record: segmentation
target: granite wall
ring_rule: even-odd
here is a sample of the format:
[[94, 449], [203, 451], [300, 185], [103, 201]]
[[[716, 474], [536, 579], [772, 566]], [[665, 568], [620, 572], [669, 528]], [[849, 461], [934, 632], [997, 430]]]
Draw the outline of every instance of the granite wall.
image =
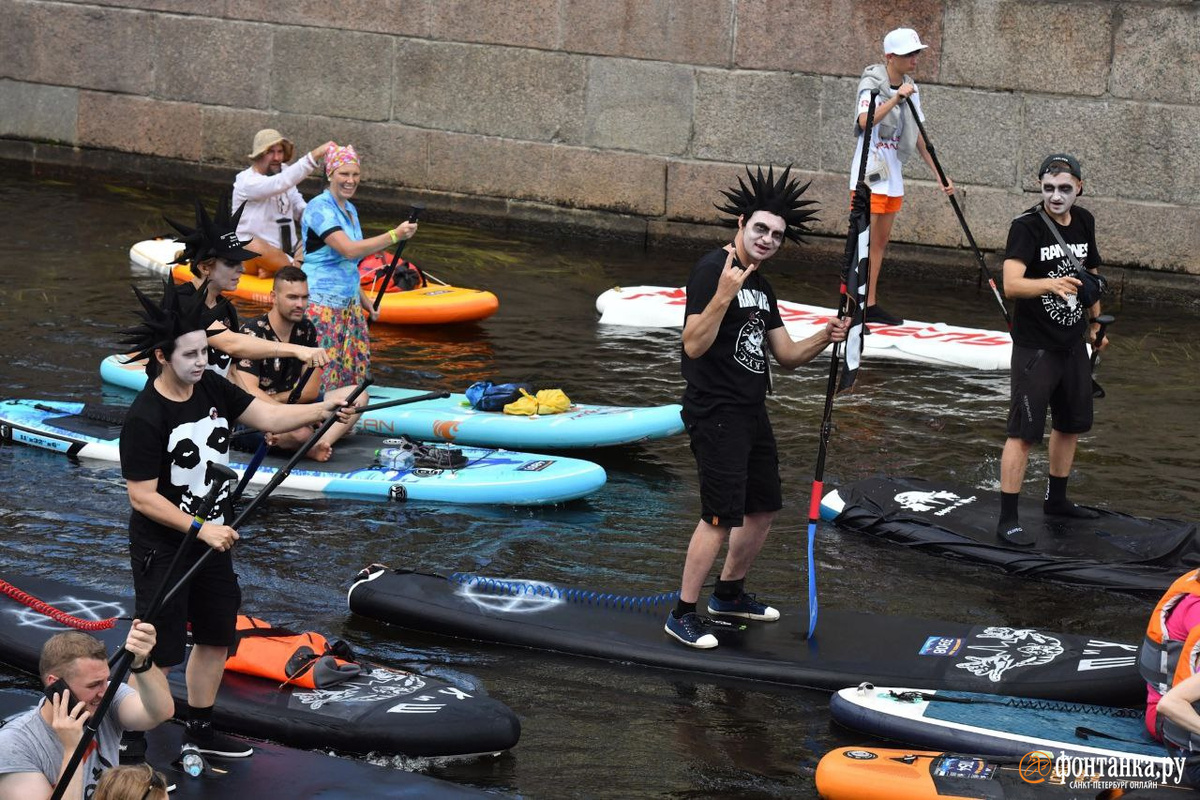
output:
[[[151, 179], [187, 173], [223, 181], [242, 165], [255, 129], [276, 126], [305, 148], [330, 138], [359, 147], [368, 184], [396, 187], [451, 216], [488, 216], [563, 226], [649, 242], [702, 232], [717, 219], [711, 204], [744, 163], [795, 164], [826, 208], [819, 230], [836, 236], [844, 230], [854, 88], [863, 66], [879, 59], [881, 35], [899, 25], [915, 27], [930, 45], [918, 68], [928, 132], [943, 165], [958, 185], [966, 217], [983, 248], [1002, 247], [1008, 219], [1034, 201], [1035, 166], [1050, 150], [1074, 151], [1085, 165], [1086, 203], [1100, 219], [1102, 251], [1108, 262], [1200, 275], [1200, 161], [1188, 137], [1200, 128], [1200, 3], [1184, 0], [892, 0], [356, 0], [328, 1], [186, 0], [0, 0], [0, 156], [10, 162], [142, 170]], [[966, 245], [956, 219], [923, 163], [917, 163], [893, 239], [936, 246]]]

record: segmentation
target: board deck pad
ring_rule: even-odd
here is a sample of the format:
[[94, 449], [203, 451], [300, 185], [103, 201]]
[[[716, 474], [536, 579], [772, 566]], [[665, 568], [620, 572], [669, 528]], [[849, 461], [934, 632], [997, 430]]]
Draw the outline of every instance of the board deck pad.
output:
[[1183, 572], [1200, 565], [1200, 540], [1194, 523], [1176, 520], [1142, 518], [1098, 508], [1099, 518], [1092, 520], [1044, 516], [1041, 498], [1022, 496], [1019, 513], [1023, 528], [1038, 537], [1035, 547], [1017, 547], [1000, 541], [995, 533], [999, 510], [999, 493], [911, 477], [876, 477], [848, 484], [828, 493], [822, 502], [822, 517], [845, 529], [859, 531], [888, 541], [934, 553], [999, 567], [1014, 575], [1159, 595]]
[[[498, 308], [498, 298], [489, 291], [458, 287], [431, 281], [424, 285], [411, 289], [386, 292], [378, 313], [378, 322], [404, 325], [421, 324], [444, 324], [480, 321], [494, 314]], [[131, 247], [129, 254], [132, 263], [163, 277], [171, 276], [178, 283], [188, 282], [193, 277], [187, 265], [170, 265], [181, 246], [172, 239], [153, 239], [139, 242]], [[263, 305], [271, 305], [272, 278], [242, 275], [235, 290], [226, 294]]]
[[[424, 440], [441, 440], [466, 445], [514, 449], [537, 448], [554, 450], [585, 449], [633, 444], [681, 434], [683, 430], [679, 404], [631, 407], [575, 403], [570, 410], [559, 414], [527, 416], [477, 411], [471, 408], [464, 393], [451, 393], [449, 397], [426, 400], [366, 413], [355, 426], [358, 431], [383, 436], [407, 435]], [[145, 382], [144, 370], [138, 365], [126, 365], [120, 356], [110, 355], [102, 361], [100, 370], [103, 381], [139, 392]], [[425, 394], [422, 390], [373, 385], [369, 391], [372, 404]]]
[[[312, 751], [296, 749], [258, 740], [247, 741], [256, 750], [250, 759], [213, 759], [209, 765], [221, 770], [193, 778], [171, 763], [178, 758], [183, 741], [181, 724], [167, 722], [147, 734], [147, 761], [176, 787], [169, 795], [174, 800], [230, 800], [234, 798], [266, 798], [277, 796], [283, 787], [287, 787], [287, 798], [320, 798], [324, 800], [359, 800], [363, 798], [482, 798], [494, 795], [420, 774]], [[0, 721], [18, 716], [35, 705], [41, 695], [13, 690], [0, 690]]]
[[[390, 447], [388, 439], [366, 436], [354, 436], [339, 440], [329, 462], [301, 460], [280, 485], [284, 488], [329, 495], [407, 501], [539, 505], [565, 502], [583, 497], [601, 488], [608, 478], [603, 468], [589, 461], [558, 455], [544, 455], [486, 448], [457, 447], [467, 461], [465, 467], [450, 469], [423, 467], [396, 469], [379, 465], [375, 452]], [[75, 456], [119, 462], [119, 428], [81, 415], [83, 404], [48, 400], [0, 400], [0, 438]], [[291, 457], [290, 453], [268, 454], [250, 481], [252, 486], [266, 485]], [[230, 451], [229, 466], [241, 475], [252, 459], [252, 452]]]
[[1045, 777], [1016, 759], [993, 759], [959, 751], [937, 752], [857, 746], [837, 748], [823, 756], [817, 766], [815, 778], [818, 791], [824, 800], [935, 800], [939, 797], [986, 800], [1110, 800], [1115, 797], [1131, 800], [1142, 798], [1185, 800], [1196, 796], [1190, 788], [1158, 784], [1143, 786], [1141, 781], [1133, 780], [1118, 794], [1111, 793], [1109, 782], [1100, 776], [1080, 774], [1080, 779]]
[[[905, 319], [902, 325], [867, 324], [871, 334], [864, 338], [863, 360], [880, 358], [946, 366], [992, 371], [1009, 369], [1011, 360], [1011, 336], [1006, 332]], [[657, 328], [683, 326], [686, 298], [685, 287], [634, 286], [609, 289], [597, 297], [596, 306], [602, 324]], [[779, 313], [787, 331], [793, 339], [800, 340], [819, 332], [828, 321], [838, 315], [835, 309], [782, 300], [778, 301]]]
[[830, 708], [833, 719], [841, 725], [862, 734], [926, 749], [949, 750], [999, 757], [1017, 757], [1038, 749], [1080, 757], [1123, 757], [1156, 762], [1166, 756], [1163, 744], [1150, 738], [1144, 723], [1144, 707], [1128, 708], [943, 690], [918, 690], [868, 685], [841, 689], [831, 697]]
[[805, 639], [807, 615], [791, 607], [777, 623], [745, 623], [732, 635], [717, 631], [721, 646], [711, 650], [693, 650], [669, 638], [663, 630], [664, 618], [675, 603], [673, 594], [642, 600], [555, 586], [547, 583], [460, 574], [447, 576], [375, 566], [360, 571], [347, 597], [352, 612], [407, 628], [475, 640], [693, 672], [833, 690], [860, 681], [1096, 702], [1136, 702], [1144, 697], [1144, 685], [1135, 668], [1137, 646], [1089, 637], [996, 625], [974, 625], [868, 614], [838, 610], [823, 610], [815, 638]]
[[[300, 747], [322, 747], [350, 753], [395, 753], [410, 756], [445, 756], [500, 752], [517, 744], [521, 724], [509, 708], [479, 692], [463, 690], [438, 679], [365, 661], [368, 670], [347, 682], [322, 690], [288, 686], [281, 689], [277, 681], [226, 671], [215, 706], [214, 724], [223, 730]], [[53, 580], [1, 573], [0, 579], [67, 613], [89, 620], [131, 616], [134, 611], [133, 598]], [[0, 594], [0, 661], [34, 674], [41, 647], [47, 638], [68, 628], [5, 594]], [[95, 633], [113, 653], [124, 641], [129, 627], [126, 620], [112, 629]], [[170, 683], [177, 705], [187, 699], [183, 668], [172, 669]]]

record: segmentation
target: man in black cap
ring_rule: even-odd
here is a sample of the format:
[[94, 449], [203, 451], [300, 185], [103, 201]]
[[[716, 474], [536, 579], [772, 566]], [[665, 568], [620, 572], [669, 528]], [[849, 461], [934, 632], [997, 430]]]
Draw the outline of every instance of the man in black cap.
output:
[[[240, 332], [236, 310], [222, 293], [236, 289], [243, 272], [243, 263], [256, 255], [245, 247], [250, 241], [238, 239], [237, 229], [243, 210], [242, 206], [231, 216], [227, 198], [221, 197], [214, 216], [210, 217], [200, 202], [196, 202], [196, 224], [194, 228], [166, 219], [183, 236], [180, 240], [184, 247], [173, 263], [188, 263], [194, 277], [190, 284], [184, 284], [177, 289], [181, 296], [194, 296], [203, 289], [203, 302], [210, 311], [209, 348], [209, 369], [223, 376], [232, 378], [230, 371], [233, 359], [294, 358], [311, 367], [322, 367], [329, 363], [328, 352], [318, 347], [308, 347], [285, 342], [272, 342]], [[154, 359], [147, 362], [148, 374], [154, 375]]]
[[1018, 516], [1018, 501], [1032, 445], [1043, 441], [1047, 408], [1053, 417], [1049, 445], [1049, 480], [1043, 509], [1046, 515], [1093, 519], [1099, 514], [1068, 501], [1066, 490], [1079, 436], [1092, 428], [1093, 398], [1086, 342], [1103, 349], [1108, 339], [1095, 342], [1100, 311], [1099, 295], [1084, 302], [1080, 295], [1083, 268], [1094, 275], [1101, 261], [1095, 238], [1093, 214], [1074, 204], [1084, 188], [1079, 161], [1069, 154], [1053, 154], [1044, 159], [1038, 173], [1043, 200], [1011, 222], [1003, 268], [1005, 296], [1015, 301], [1012, 332], [1011, 403], [1007, 424], [1007, 439], [1001, 459], [1001, 510], [996, 534], [1002, 541], [1019, 546], [1034, 546], [1038, 537], [1022, 528]]
[[[208, 547], [216, 551], [185, 589], [163, 607], [156, 623], [158, 637], [151, 658], [165, 672], [184, 661], [187, 624], [191, 626], [193, 646], [187, 667], [186, 740], [211, 757], [246, 757], [253, 750], [213, 732], [212, 709], [223, 674], [227, 650], [233, 640], [241, 593], [230, 555], [238, 534], [229, 524], [231, 511], [228, 485], [218, 496], [217, 504], [207, 522], [197, 515], [200, 504], [217, 478], [209, 464], [228, 464], [231, 429], [239, 421], [263, 431], [281, 432], [316, 423], [336, 412], [342, 422], [350, 422], [352, 413], [339, 399], [310, 404], [284, 405], [255, 399], [233, 383], [208, 369], [210, 325], [218, 309], [208, 307], [194, 291], [185, 294], [167, 280], [161, 303], [151, 300], [134, 288], [142, 307], [140, 325], [126, 331], [127, 343], [137, 351], [130, 360], [146, 358], [157, 367], [129, 409], [120, 438], [121, 466], [132, 508], [129, 527], [130, 553], [138, 615], [144, 614], [157, 589], [169, 580], [176, 581]], [[196, 230], [188, 233], [187, 247], [201, 261], [240, 257], [234, 229], [219, 232], [203, 214]], [[188, 533], [196, 534], [174, 573], [166, 575], [174, 555]], [[144, 751], [144, 740], [123, 746], [128, 757]], [[269, 348], [271, 342], [222, 330], [222, 335], [237, 335]]]

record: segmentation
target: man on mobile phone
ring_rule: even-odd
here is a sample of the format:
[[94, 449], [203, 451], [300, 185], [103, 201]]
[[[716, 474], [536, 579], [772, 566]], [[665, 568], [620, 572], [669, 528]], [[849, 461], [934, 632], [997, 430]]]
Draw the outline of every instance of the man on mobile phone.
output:
[[[47, 697], [31, 710], [0, 727], [0, 800], [42, 800], [51, 796], [82, 736], [83, 726], [99, 706], [109, 684], [108, 656], [104, 644], [89, 634], [72, 630], [52, 636], [42, 647], [38, 672]], [[175, 708], [164, 673], [151, 667], [150, 654], [157, 640], [153, 625], [135, 620], [126, 639], [125, 649], [134, 655], [130, 684], [120, 686], [87, 754], [71, 777], [63, 800], [81, 800], [90, 797], [103, 770], [118, 764], [118, 747], [123, 729], [148, 731], [171, 717]]]

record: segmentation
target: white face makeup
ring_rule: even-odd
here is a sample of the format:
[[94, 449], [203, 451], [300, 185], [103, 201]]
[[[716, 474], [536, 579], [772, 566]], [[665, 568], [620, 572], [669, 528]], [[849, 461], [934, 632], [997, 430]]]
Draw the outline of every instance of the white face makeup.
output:
[[1045, 206], [1051, 214], [1060, 216], [1068, 213], [1077, 198], [1081, 183], [1078, 179], [1066, 172], [1060, 172], [1056, 174], [1047, 173], [1041, 177], [1041, 189]]
[[208, 365], [208, 352], [207, 335], [205, 331], [199, 330], [184, 334], [176, 339], [175, 348], [167, 362], [171, 370], [181, 382], [193, 385], [200, 381]]
[[777, 215], [762, 210], [754, 212], [742, 227], [743, 247], [748, 257], [755, 263], [759, 263], [775, 254], [782, 244], [787, 227], [783, 219]]

